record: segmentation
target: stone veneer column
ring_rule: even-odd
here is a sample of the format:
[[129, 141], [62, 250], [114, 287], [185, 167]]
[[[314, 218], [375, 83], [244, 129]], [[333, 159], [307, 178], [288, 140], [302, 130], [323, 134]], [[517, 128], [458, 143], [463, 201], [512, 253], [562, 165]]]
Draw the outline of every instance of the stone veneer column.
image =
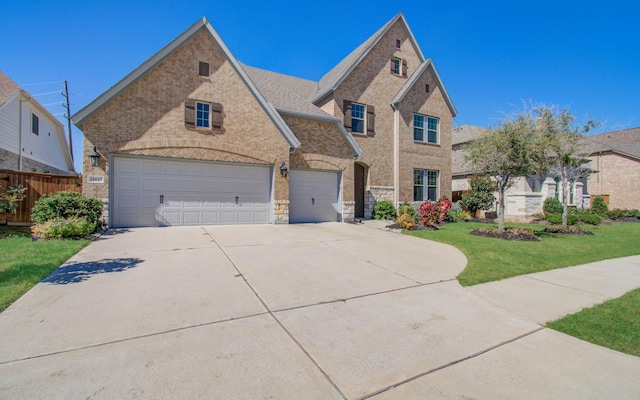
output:
[[289, 200], [274, 200], [274, 224], [289, 224]]

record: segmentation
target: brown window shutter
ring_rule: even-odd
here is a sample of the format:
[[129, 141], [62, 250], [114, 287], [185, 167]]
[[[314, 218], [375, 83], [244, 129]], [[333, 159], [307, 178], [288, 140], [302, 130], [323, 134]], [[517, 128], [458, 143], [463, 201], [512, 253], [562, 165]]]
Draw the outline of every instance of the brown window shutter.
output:
[[395, 74], [395, 57], [392, 57], [390, 61], [390, 72], [393, 74]]
[[352, 127], [351, 114], [352, 105], [352, 101], [347, 100], [343, 100], [344, 122], [344, 126], [346, 129], [350, 131]]
[[407, 61], [408, 60], [404, 59], [402, 61], [402, 75], [403, 77], [407, 77]]
[[367, 112], [367, 135], [372, 136], [375, 134], [375, 111], [374, 106], [368, 104], [366, 108]]
[[187, 98], [189, 99], [185, 99], [185, 126], [192, 128], [196, 127], [195, 126], [195, 99], [191, 99]]
[[211, 108], [211, 118], [212, 128], [217, 129], [221, 129], [223, 125], [223, 108], [222, 104], [218, 103], [212, 103]]

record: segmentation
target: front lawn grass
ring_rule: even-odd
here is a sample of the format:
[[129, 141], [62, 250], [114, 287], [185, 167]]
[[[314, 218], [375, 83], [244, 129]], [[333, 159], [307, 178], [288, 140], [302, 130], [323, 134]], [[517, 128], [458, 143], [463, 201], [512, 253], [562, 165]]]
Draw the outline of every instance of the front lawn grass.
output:
[[595, 226], [584, 226], [583, 229], [592, 231], [594, 236], [583, 236], [543, 233], [544, 226], [535, 224], [507, 224], [507, 226], [515, 226], [535, 230], [541, 239], [537, 242], [529, 242], [505, 240], [472, 235], [468, 233], [474, 229], [491, 227], [496, 225], [458, 222], [446, 224], [438, 230], [405, 231], [406, 234], [453, 245], [464, 253], [468, 260], [467, 266], [457, 278], [461, 285], [468, 286], [507, 278], [519, 275], [571, 266], [607, 259], [640, 254], [640, 223], [617, 223]]
[[547, 327], [595, 344], [640, 357], [640, 289], [636, 289], [619, 298], [608, 301], [555, 321], [547, 323]]
[[0, 238], [0, 313], [12, 303], [52, 272], [59, 266], [87, 245], [90, 240], [54, 240], [33, 242], [30, 237], [12, 235], [4, 238]]

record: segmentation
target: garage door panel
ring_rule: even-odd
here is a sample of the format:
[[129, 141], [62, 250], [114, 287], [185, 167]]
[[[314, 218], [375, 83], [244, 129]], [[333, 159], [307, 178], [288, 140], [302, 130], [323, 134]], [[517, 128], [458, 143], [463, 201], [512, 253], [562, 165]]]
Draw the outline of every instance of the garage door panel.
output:
[[339, 191], [339, 177], [338, 172], [305, 170], [292, 170], [290, 174], [290, 222], [314, 222], [335, 221], [339, 220], [340, 208], [338, 199]]
[[[225, 164], [211, 164], [196, 162], [160, 160], [146, 158], [134, 159], [116, 156], [113, 167], [113, 215], [112, 223], [116, 226], [139, 226], [254, 223], [268, 223], [270, 218], [271, 169], [267, 167]], [[163, 194], [163, 203], [159, 202]]]

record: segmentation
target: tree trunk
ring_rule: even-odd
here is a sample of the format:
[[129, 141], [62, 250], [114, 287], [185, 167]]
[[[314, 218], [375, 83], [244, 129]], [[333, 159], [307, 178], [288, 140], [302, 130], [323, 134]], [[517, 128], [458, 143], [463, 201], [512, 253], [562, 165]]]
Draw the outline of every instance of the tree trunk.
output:
[[563, 197], [563, 204], [562, 223], [562, 227], [567, 229], [568, 225], [568, 196], [569, 188], [568, 181], [567, 177], [563, 174], [562, 178], [562, 182], [563, 188], [562, 187]]
[[498, 229], [501, 233], [505, 231], [505, 203], [504, 199], [505, 195], [505, 185], [498, 185]]

